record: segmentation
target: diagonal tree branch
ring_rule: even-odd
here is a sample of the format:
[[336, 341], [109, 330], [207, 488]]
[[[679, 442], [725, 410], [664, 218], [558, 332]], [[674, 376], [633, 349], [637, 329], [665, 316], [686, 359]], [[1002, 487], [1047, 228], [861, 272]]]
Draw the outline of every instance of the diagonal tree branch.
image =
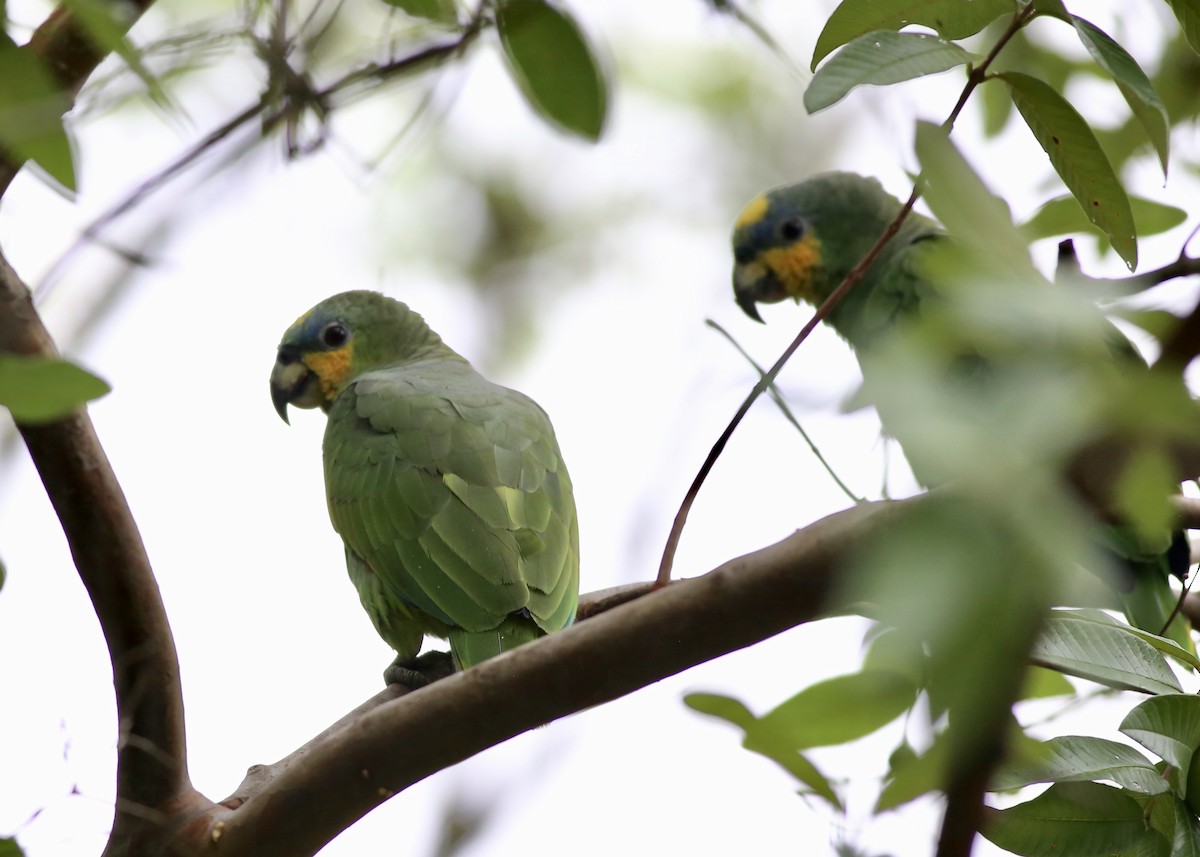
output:
[[[41, 426], [18, 426], [65, 532], [80, 577], [89, 594], [106, 639], [113, 668], [120, 733], [118, 752], [116, 829], [122, 829], [123, 821], [151, 815], [192, 793], [186, 766], [183, 708], [176, 652], [159, 591], [135, 523], [86, 412], [81, 410], [64, 419]], [[29, 291], [6, 260], [0, 255], [0, 351], [26, 355], [57, 355], [57, 350], [33, 307]]]

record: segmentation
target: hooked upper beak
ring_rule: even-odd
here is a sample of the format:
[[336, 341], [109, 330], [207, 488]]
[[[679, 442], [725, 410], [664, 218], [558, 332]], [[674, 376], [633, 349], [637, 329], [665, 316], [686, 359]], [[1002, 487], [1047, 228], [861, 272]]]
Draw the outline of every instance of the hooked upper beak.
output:
[[757, 308], [757, 303], [762, 302], [774, 303], [786, 297], [785, 289], [772, 270], [760, 262], [748, 261], [735, 264], [733, 275], [733, 285], [736, 303], [749, 317], [761, 323], [763, 320]]
[[285, 423], [290, 424], [287, 408], [290, 403], [300, 407], [317, 407], [320, 403], [320, 393], [318, 379], [300, 359], [298, 350], [289, 346], [281, 346], [270, 379], [271, 400], [276, 411]]

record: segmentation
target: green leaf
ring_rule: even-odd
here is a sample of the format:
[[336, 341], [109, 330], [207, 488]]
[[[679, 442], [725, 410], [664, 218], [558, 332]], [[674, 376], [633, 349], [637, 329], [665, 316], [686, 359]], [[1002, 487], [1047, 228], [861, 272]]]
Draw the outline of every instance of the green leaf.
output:
[[960, 0], [849, 0], [843, 0], [827, 21], [816, 42], [811, 68], [815, 69], [822, 59], [837, 48], [866, 33], [876, 30], [896, 30], [911, 24], [929, 27], [946, 39], [961, 39], [978, 33], [989, 23], [1002, 15], [1014, 13], [1016, 8], [1013, 0], [973, 0], [967, 3]]
[[1183, 801], [1176, 800], [1173, 807], [1175, 823], [1171, 857], [1200, 857], [1200, 821]]
[[1160, 448], [1143, 446], [1133, 451], [1130, 459], [1121, 470], [1114, 486], [1114, 509], [1134, 533], [1146, 542], [1159, 537], [1169, 545], [1178, 515], [1172, 503], [1172, 494], [1178, 491], [1178, 481], [1173, 464]]
[[87, 36], [101, 55], [116, 53], [143, 82], [154, 101], [163, 106], [169, 106], [171, 102], [157, 77], [147, 69], [137, 48], [132, 45], [126, 34], [132, 21], [123, 20], [120, 10], [125, 7], [121, 4], [91, 0], [62, 0], [62, 5], [72, 13], [79, 22]]
[[68, 191], [74, 191], [76, 180], [72, 147], [63, 123], [63, 115], [71, 106], [70, 101], [35, 55], [23, 48], [18, 48], [6, 34], [0, 31], [0, 145], [13, 153], [17, 162], [33, 161], [52, 179]]
[[768, 733], [772, 739], [796, 750], [846, 743], [874, 732], [899, 717], [913, 704], [917, 690], [910, 678], [897, 673], [871, 670], [831, 678], [808, 687], [763, 716], [750, 732], [757, 738]]
[[760, 729], [760, 722], [740, 701], [716, 694], [692, 693], [684, 697], [685, 704], [697, 711], [726, 721], [740, 728], [746, 733], [742, 742], [744, 747], [775, 762], [808, 787], [809, 792], [824, 799], [837, 809], [842, 810], [842, 804], [826, 777], [805, 757], [793, 746], [771, 731]]
[[[884, 786], [873, 810], [877, 814], [895, 809], [924, 795], [943, 787], [950, 761], [948, 749], [949, 743], [943, 735], [922, 755], [918, 756], [910, 752], [895, 752], [889, 760], [889, 769]], [[907, 744], [902, 748], [907, 751]]]
[[574, 19], [565, 12], [541, 0], [506, 0], [498, 6], [496, 22], [502, 46], [514, 79], [531, 106], [553, 125], [592, 141], [599, 139], [606, 118], [607, 86], [599, 65]]
[[982, 834], [1001, 849], [1028, 857], [1090, 857], [1130, 853], [1167, 856], [1168, 844], [1159, 832], [1146, 829], [1141, 805], [1122, 790], [1096, 783], [1058, 783], [1032, 800], [1001, 811], [986, 806]]
[[1146, 700], [1130, 711], [1119, 727], [1120, 732], [1137, 741], [1179, 771], [1179, 782], [1186, 783], [1193, 756], [1200, 747], [1200, 697], [1187, 694], [1174, 694], [1153, 697]]
[[804, 94], [804, 107], [811, 114], [830, 106], [843, 98], [854, 87], [865, 84], [885, 85], [943, 71], [972, 61], [976, 57], [955, 44], [933, 35], [894, 32], [886, 30], [875, 30], [854, 39], [817, 71]]
[[[1103, 234], [1087, 218], [1078, 201], [1072, 196], [1061, 196], [1047, 202], [1020, 228], [1030, 241], [1074, 233]], [[1137, 235], [1141, 237], [1163, 233], [1183, 223], [1188, 217], [1184, 210], [1141, 197], [1129, 197], [1130, 206]]]
[[1023, 700], [1029, 700], [1051, 698], [1059, 696], [1073, 696], [1076, 692], [1074, 686], [1061, 673], [1040, 667], [1034, 666], [1027, 670], [1025, 682], [1019, 697]]
[[996, 791], [1011, 790], [1035, 783], [1110, 780], [1129, 790], [1146, 795], [1160, 794], [1169, 791], [1169, 784], [1152, 762], [1133, 747], [1110, 740], [1087, 736], [1061, 736], [1040, 744], [1038, 760], [1035, 764], [1005, 766], [997, 772], [989, 788]]
[[1135, 690], [1153, 694], [1177, 693], [1182, 689], [1163, 657], [1151, 644], [1122, 627], [1084, 620], [1070, 614], [1062, 615], [1057, 611], [1045, 623], [1042, 635], [1032, 649], [1031, 658], [1037, 664], [1097, 682], [1108, 687]]
[[1133, 219], [1128, 198], [1107, 158], [1086, 122], [1075, 109], [1052, 88], [1040, 80], [1018, 72], [1005, 72], [997, 76], [1007, 83], [1014, 103], [1065, 184], [1078, 201], [1089, 218], [1108, 238], [1114, 248], [1132, 271], [1137, 265], [1137, 245]]
[[1147, 643], [1160, 652], [1174, 658], [1192, 669], [1200, 671], [1200, 658], [1173, 640], [1125, 623], [1116, 619], [1099, 609], [1083, 608], [1070, 610], [1063, 609], [1054, 611], [1054, 617], [1067, 621], [1090, 622], [1120, 630]]
[[104, 395], [111, 390], [104, 381], [68, 361], [52, 358], [0, 354], [0, 404], [8, 408], [18, 423], [33, 424], [48, 422], [61, 418], [85, 402]]
[[1176, 16], [1184, 36], [1195, 52], [1200, 53], [1200, 2], [1196, 0], [1167, 0]]
[[17, 843], [15, 839], [0, 837], [0, 857], [23, 857], [24, 852]]
[[382, 0], [387, 4], [400, 10], [413, 17], [427, 20], [442, 25], [452, 25], [457, 23], [457, 12], [453, 0]]
[[1083, 44], [1096, 61], [1113, 79], [1136, 119], [1143, 127], [1159, 158], [1164, 175], [1167, 171], [1170, 140], [1170, 122], [1166, 109], [1149, 78], [1130, 54], [1108, 35], [1085, 19], [1072, 15], [1069, 20]]
[[753, 727], [757, 720], [754, 714], [742, 703], [738, 700], [721, 695], [702, 693], [689, 693], [684, 696], [684, 703], [698, 712], [724, 720], [746, 731]]

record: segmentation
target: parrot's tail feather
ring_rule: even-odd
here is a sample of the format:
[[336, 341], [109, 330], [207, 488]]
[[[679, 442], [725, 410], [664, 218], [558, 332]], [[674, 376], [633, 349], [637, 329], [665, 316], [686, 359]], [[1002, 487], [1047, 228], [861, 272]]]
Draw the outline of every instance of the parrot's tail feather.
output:
[[458, 669], [466, 669], [492, 657], [542, 636], [544, 632], [530, 619], [517, 614], [512, 614], [495, 629], [481, 632], [472, 632], [460, 629], [450, 630], [449, 637], [451, 651]]

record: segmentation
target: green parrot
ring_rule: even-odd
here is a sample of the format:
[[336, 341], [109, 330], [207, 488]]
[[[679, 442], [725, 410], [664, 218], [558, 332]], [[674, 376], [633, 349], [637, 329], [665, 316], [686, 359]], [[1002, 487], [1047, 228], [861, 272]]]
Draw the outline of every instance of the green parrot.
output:
[[[736, 302], [750, 317], [762, 322], [757, 303], [776, 303], [789, 298], [819, 306], [872, 247], [901, 209], [901, 202], [886, 192], [877, 180], [846, 172], [831, 172], [767, 192], [748, 203], [736, 221], [732, 238], [734, 257], [733, 285]], [[912, 211], [896, 234], [841, 303], [824, 319], [846, 340], [857, 355], [864, 373], [869, 372], [871, 347], [893, 326], [915, 317], [924, 305], [943, 298], [932, 280], [930, 260], [950, 239], [937, 223]], [[1101, 533], [1106, 545], [1131, 572], [1120, 595], [1127, 616], [1134, 625], [1161, 634], [1178, 600], [1168, 583], [1170, 574], [1185, 581], [1189, 566], [1189, 548], [1185, 533], [1175, 532], [1167, 549], [1141, 546], [1126, 528], [1113, 526]], [[1194, 649], [1186, 619], [1177, 615], [1166, 631], [1188, 649]], [[1127, 359], [1142, 360], [1127, 339], [1113, 326], [1113, 352]], [[987, 371], [979, 358], [963, 362], [973, 375]], [[918, 480], [927, 486], [932, 480], [913, 467]]]
[[463, 669], [573, 623], [578, 601], [578, 524], [570, 479], [547, 414], [525, 394], [488, 382], [403, 303], [370, 291], [350, 291], [325, 299], [299, 318], [283, 335], [269, 384], [276, 412], [288, 422], [287, 405], [322, 409], [329, 417], [322, 444], [327, 502], [333, 527], [343, 539], [348, 573], [377, 632], [398, 654], [384, 674], [386, 682], [422, 686], [437, 656], [418, 658], [425, 635], [448, 639], [455, 667]]

